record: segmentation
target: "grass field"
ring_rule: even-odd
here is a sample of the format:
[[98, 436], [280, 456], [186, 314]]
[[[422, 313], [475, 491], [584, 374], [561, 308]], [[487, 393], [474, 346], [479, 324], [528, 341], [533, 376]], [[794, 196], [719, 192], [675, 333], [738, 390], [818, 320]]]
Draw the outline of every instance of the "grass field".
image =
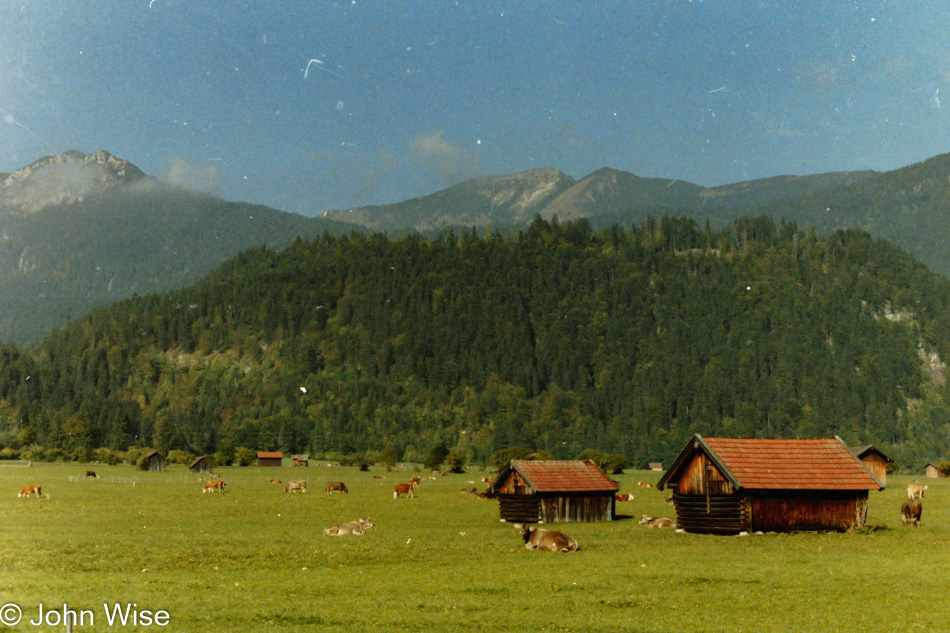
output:
[[[525, 551], [516, 530], [499, 521], [497, 503], [458, 492], [487, 473], [473, 472], [424, 482], [414, 499], [392, 499], [392, 485], [417, 473], [406, 471], [358, 473], [354, 468], [218, 468], [229, 488], [226, 494], [202, 494], [199, 478], [177, 465], [162, 473], [143, 473], [126, 466], [38, 464], [31, 468], [0, 468], [0, 605], [15, 603], [23, 609], [21, 624], [0, 631], [61, 631], [64, 627], [32, 626], [40, 604], [62, 612], [62, 605], [92, 611], [94, 626], [77, 626], [75, 631], [160, 630], [194, 633], [288, 631], [466, 631], [705, 632], [950, 631], [950, 482], [929, 480], [921, 527], [902, 526], [899, 511], [910, 477], [891, 477], [888, 490], [870, 495], [867, 529], [862, 532], [725, 537], [677, 534], [638, 526], [641, 512], [673, 516], [660, 491], [634, 488], [637, 480], [657, 481], [658, 473], [631, 472], [618, 478], [637, 499], [617, 505], [623, 520], [594, 524], [562, 524], [559, 528], [579, 540], [582, 550], [572, 555]], [[107, 626], [103, 603], [170, 613], [168, 626]], [[370, 515], [376, 525], [361, 537], [326, 537], [325, 526]], [[309, 494], [285, 494], [269, 477], [308, 479]], [[21, 486], [34, 483], [43, 485], [44, 498], [17, 499]], [[350, 495], [322, 493], [327, 480], [345, 481]], [[83, 477], [88, 467], [102, 474], [100, 481]]]

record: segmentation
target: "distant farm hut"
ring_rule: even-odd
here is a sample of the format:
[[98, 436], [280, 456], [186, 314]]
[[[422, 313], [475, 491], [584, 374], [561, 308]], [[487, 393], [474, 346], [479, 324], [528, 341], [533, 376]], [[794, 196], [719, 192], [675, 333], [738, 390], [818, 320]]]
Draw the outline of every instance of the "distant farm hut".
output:
[[258, 467], [282, 467], [283, 453], [281, 452], [266, 452], [258, 451], [257, 453]]
[[308, 467], [309, 455], [292, 455], [292, 461], [291, 466], [296, 467]]
[[501, 520], [520, 523], [551, 522], [584, 522], [613, 520], [615, 513], [615, 494], [620, 488], [593, 461], [527, 460], [513, 460], [501, 470], [490, 486], [490, 493], [499, 499]]
[[650, 462], [649, 465], [651, 471], [662, 471], [663, 467], [661, 462]]
[[839, 438], [825, 439], [760, 439], [704, 438], [697, 434], [693, 437], [658, 483], [658, 489], [672, 488], [678, 527], [690, 532], [728, 534], [757, 531], [844, 531], [861, 527], [865, 523], [869, 490], [882, 490], [883, 486]]
[[893, 460], [872, 445], [851, 447], [850, 451], [856, 458], [860, 460], [876, 479], [884, 486], [886, 486], [887, 472], [886, 468], [888, 463], [893, 462]]
[[164, 471], [164, 464], [165, 458], [158, 450], [153, 450], [145, 455], [148, 466], [148, 471]]
[[211, 470], [211, 459], [207, 456], [200, 456], [190, 463], [188, 467], [190, 472], [195, 473], [209, 473]]
[[931, 478], [945, 478], [946, 476], [939, 468], [938, 464], [932, 462], [927, 464], [925, 469], [926, 477]]

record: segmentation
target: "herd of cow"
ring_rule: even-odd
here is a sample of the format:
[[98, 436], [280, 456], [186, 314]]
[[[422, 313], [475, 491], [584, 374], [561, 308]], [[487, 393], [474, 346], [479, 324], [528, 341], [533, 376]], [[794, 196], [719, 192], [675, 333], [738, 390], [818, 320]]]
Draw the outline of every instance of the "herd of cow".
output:
[[[520, 532], [526, 549], [565, 552], [577, 551], [579, 546], [576, 540], [560, 532], [517, 523], [513, 526]], [[916, 480], [907, 486], [908, 499], [901, 506], [902, 522], [906, 525], [919, 526], [922, 512], [922, 499], [928, 487]], [[326, 528], [323, 533], [329, 536], [362, 535], [374, 525], [368, 516], [358, 520], [340, 523]], [[392, 497], [398, 498], [403, 494], [410, 498], [414, 496], [413, 490], [422, 483], [422, 477], [412, 477], [409, 482], [395, 484]], [[672, 519], [644, 514], [638, 523], [651, 528], [676, 528]], [[218, 474], [211, 474], [203, 486], [203, 492], [225, 492], [225, 483]], [[307, 492], [307, 482], [303, 480], [288, 481], [284, 489], [285, 493]], [[326, 493], [337, 492], [341, 494], [350, 493], [345, 483], [338, 481], [328, 481], [325, 488]], [[17, 497], [43, 496], [41, 485], [25, 485]], [[634, 494], [616, 494], [615, 499], [619, 502], [633, 501]], [[100, 479], [99, 475], [93, 471], [87, 471], [85, 476]], [[638, 487], [653, 488], [652, 483], [638, 482]], [[272, 478], [269, 483], [281, 484], [281, 480]], [[492, 478], [484, 478], [482, 483], [491, 484]], [[480, 493], [479, 498], [490, 498], [490, 494]], [[475, 487], [461, 491], [476, 493]], [[665, 500], [671, 502], [671, 497]]]

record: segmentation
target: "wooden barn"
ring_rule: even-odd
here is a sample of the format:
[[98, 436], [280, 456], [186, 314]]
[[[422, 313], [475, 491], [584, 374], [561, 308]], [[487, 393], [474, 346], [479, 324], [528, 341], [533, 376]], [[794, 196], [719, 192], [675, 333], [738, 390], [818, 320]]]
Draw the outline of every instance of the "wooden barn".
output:
[[296, 467], [308, 467], [309, 459], [309, 454], [305, 455], [293, 455], [291, 459], [292, 459], [291, 466]]
[[894, 461], [872, 445], [850, 447], [850, 452], [866, 466], [873, 476], [884, 486], [886, 486], [887, 472], [886, 468], [888, 463]]
[[501, 470], [490, 486], [490, 491], [499, 501], [501, 520], [520, 523], [609, 521], [615, 517], [615, 494], [620, 488], [593, 461], [531, 460], [513, 460]]
[[258, 451], [257, 453], [258, 467], [282, 467], [283, 453], [281, 452], [270, 452]]
[[946, 476], [941, 470], [940, 472], [938, 464], [931, 462], [926, 465], [925, 469], [926, 477], [931, 478], [945, 478]]
[[158, 450], [152, 450], [145, 455], [148, 462], [148, 471], [164, 471], [164, 464], [165, 458]]
[[211, 459], [207, 456], [196, 457], [196, 459], [190, 463], [188, 467], [190, 472], [195, 473], [209, 473], [211, 470]]
[[861, 527], [865, 522], [869, 490], [883, 490], [883, 486], [839, 438], [823, 439], [760, 439], [704, 438], [697, 434], [692, 437], [656, 487], [673, 491], [677, 527], [689, 532], [727, 534], [760, 531], [845, 531]]
[[649, 467], [651, 471], [661, 471], [663, 470], [662, 463], [660, 462], [649, 462]]

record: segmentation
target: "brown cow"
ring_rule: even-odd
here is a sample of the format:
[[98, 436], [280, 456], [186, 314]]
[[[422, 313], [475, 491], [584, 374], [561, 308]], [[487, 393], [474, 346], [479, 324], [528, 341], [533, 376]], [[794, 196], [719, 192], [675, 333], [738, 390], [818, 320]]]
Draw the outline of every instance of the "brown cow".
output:
[[332, 491], [339, 491], [337, 492], [348, 494], [348, 490], [346, 486], [343, 482], [327, 482], [326, 487], [326, 492], [329, 493]]
[[399, 498], [400, 494], [407, 494], [407, 497], [414, 498], [413, 489], [416, 485], [410, 482], [411, 483], [404, 483], [396, 484], [393, 494], [394, 498]]
[[364, 534], [366, 530], [374, 525], [368, 516], [356, 521], [346, 522], [328, 527], [324, 530], [324, 534], [331, 536], [354, 535], [360, 535]]
[[271, 478], [270, 480], [269, 478], [269, 483], [278, 484], [282, 483], [281, 480], [275, 478]]
[[570, 552], [577, 551], [579, 547], [575, 539], [560, 532], [532, 527], [522, 524], [515, 524], [515, 526], [520, 532], [527, 550], [543, 550], [561, 552]]
[[219, 492], [223, 493], [225, 484], [222, 480], [218, 479], [220, 480], [210, 481], [204, 484], [203, 491], [204, 493], [211, 492]]
[[671, 519], [663, 517], [653, 517], [653, 516], [644, 514], [639, 522], [639, 523], [651, 528], [671, 528], [675, 526]]
[[639, 487], [648, 488], [652, 488], [654, 487], [652, 483], [646, 482], [638, 481], [638, 485]]
[[904, 501], [901, 509], [902, 515], [902, 522], [906, 525], [912, 524], [916, 526], [920, 525], [920, 519], [922, 512], [922, 503], [920, 499], [909, 499]]
[[27, 497], [34, 494], [38, 497], [42, 496], [41, 495], [41, 485], [25, 485], [21, 490], [18, 495], [18, 497]]
[[101, 477], [95, 472], [93, 471], [86, 471], [86, 477], [90, 477], [98, 479]]
[[483, 479], [482, 477], [482, 482], [488, 485], [489, 485], [493, 484], [494, 478], [490, 477], [484, 477]]
[[417, 476], [416, 477], [412, 477], [409, 481], [409, 483], [414, 484], [412, 485], [417, 486], [421, 484], [421, 477]]
[[623, 494], [616, 494], [614, 499], [618, 502], [625, 502], [634, 500], [634, 495], [630, 493]]
[[285, 488], [285, 492], [289, 492], [293, 493], [298, 491], [303, 493], [307, 493], [307, 484], [305, 480], [295, 480], [289, 481]]

